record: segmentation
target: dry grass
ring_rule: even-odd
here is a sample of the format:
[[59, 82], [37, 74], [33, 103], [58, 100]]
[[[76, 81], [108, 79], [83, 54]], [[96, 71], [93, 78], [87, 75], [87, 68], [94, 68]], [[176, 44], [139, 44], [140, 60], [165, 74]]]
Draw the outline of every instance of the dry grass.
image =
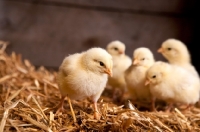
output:
[[65, 111], [55, 116], [56, 106], [60, 100], [60, 95], [56, 81], [56, 77], [57, 73], [53, 71], [49, 71], [43, 67], [37, 68], [37, 69], [27, 60], [22, 60], [20, 55], [13, 53], [10, 55], [6, 54], [5, 51], [7, 44], [6, 42], [0, 41], [0, 115], [0, 132], [19, 131], [17, 132], [27, 131], [31, 132], [38, 131], [46, 131], [50, 132], [65, 131], [69, 132], [70, 131], [122, 131], [120, 132], [133, 131], [140, 132], [147, 131], [160, 132], [167, 131], [171, 132], [175, 131], [179, 132], [180, 131], [200, 131], [200, 109], [196, 107], [186, 111], [181, 111], [176, 108], [171, 113], [159, 112], [138, 111], [130, 102], [126, 108], [121, 105], [112, 103], [112, 100], [106, 90], [99, 100], [99, 108], [102, 115], [101, 120], [95, 120], [93, 117], [93, 113], [90, 102], [86, 100], [78, 102], [74, 100], [73, 105], [78, 123], [74, 123], [70, 112], [69, 105], [65, 101]]

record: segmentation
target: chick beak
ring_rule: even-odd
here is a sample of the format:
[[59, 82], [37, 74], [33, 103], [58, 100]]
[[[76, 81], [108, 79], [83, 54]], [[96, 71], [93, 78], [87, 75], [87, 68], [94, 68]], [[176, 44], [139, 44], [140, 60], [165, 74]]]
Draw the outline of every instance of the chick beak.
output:
[[138, 60], [136, 59], [134, 59], [132, 64], [135, 65], [139, 64], [138, 63]]
[[119, 51], [119, 54], [124, 54], [124, 51]]
[[163, 49], [161, 48], [160, 48], [156, 51], [159, 53], [163, 53]]
[[145, 82], [145, 86], [146, 86], [151, 83], [150, 80], [146, 80]]
[[110, 76], [112, 77], [112, 71], [109, 69], [105, 69], [104, 72]]

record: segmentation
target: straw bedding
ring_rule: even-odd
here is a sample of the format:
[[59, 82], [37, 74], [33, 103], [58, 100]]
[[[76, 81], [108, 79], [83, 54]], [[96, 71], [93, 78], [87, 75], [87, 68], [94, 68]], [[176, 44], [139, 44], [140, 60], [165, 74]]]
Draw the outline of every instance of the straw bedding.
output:
[[[74, 101], [72, 102], [75, 113], [76, 114], [77, 122], [73, 124], [73, 121], [67, 100], [65, 103], [65, 111], [61, 113], [55, 114], [57, 107], [56, 107], [60, 100], [60, 95], [56, 81], [57, 71], [49, 70], [42, 66], [38, 68], [34, 67], [28, 60], [22, 60], [21, 55], [13, 53], [9, 56], [5, 51], [7, 46], [7, 42], [0, 41], [0, 122], [0, 132], [6, 132], [15, 131], [19, 132], [26, 131], [32, 132], [37, 131], [44, 132], [42, 131], [55, 132], [71, 132], [78, 131], [82, 132], [89, 131], [112, 131], [127, 132], [125, 131], [140, 132], [147, 131], [152, 132], [164, 132], [162, 131], [170, 132], [200, 131], [200, 109], [196, 106], [189, 110], [183, 111], [175, 107], [172, 112], [168, 113], [160, 111], [158, 112], [152, 112], [147, 109], [139, 110], [127, 100], [121, 103], [113, 103], [111, 96], [111, 90], [107, 88], [101, 97], [98, 102], [99, 108], [102, 116], [100, 121], [93, 118], [93, 112], [91, 104], [88, 100], [78, 101]], [[138, 104], [137, 107], [141, 105], [142, 104]]]

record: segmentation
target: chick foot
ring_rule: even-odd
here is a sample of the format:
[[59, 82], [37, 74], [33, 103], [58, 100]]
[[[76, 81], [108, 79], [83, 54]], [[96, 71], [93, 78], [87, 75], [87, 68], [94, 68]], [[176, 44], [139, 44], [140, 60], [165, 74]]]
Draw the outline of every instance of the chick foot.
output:
[[170, 112], [173, 107], [173, 103], [169, 103], [168, 107], [165, 109], [166, 114], [167, 113], [171, 113]]
[[99, 112], [97, 107], [97, 103], [96, 102], [93, 104], [94, 110], [94, 119], [100, 120], [101, 116], [100, 112]]
[[94, 119], [100, 120], [101, 116], [101, 114], [99, 112], [95, 111], [94, 115]]

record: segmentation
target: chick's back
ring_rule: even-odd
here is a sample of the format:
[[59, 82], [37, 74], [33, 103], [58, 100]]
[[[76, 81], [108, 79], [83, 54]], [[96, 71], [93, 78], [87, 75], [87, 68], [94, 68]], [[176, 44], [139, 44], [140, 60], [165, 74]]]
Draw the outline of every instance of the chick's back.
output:
[[178, 72], [174, 74], [172, 70], [172, 74], [175, 75], [174, 78], [175, 77], [174, 81], [180, 82], [178, 83], [177, 84], [177, 89], [173, 89], [175, 90], [175, 100], [182, 103], [192, 104], [196, 103], [199, 99], [200, 86], [200, 82], [198, 78], [196, 78], [196, 76], [190, 72], [186, 70], [181, 67], [178, 66], [174, 66], [174, 70]]

